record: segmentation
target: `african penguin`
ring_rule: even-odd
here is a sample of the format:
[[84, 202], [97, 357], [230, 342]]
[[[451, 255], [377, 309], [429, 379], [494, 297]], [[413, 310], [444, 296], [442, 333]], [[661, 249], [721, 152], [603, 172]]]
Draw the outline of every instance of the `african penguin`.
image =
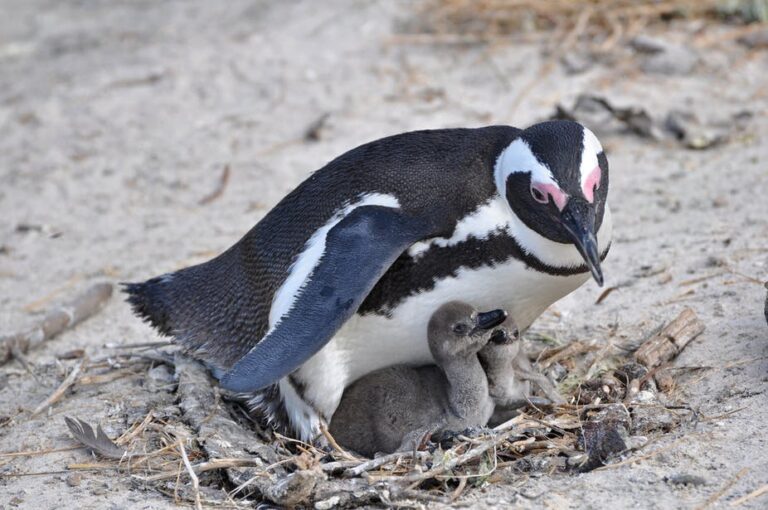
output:
[[433, 361], [423, 331], [432, 312], [443, 303], [459, 298], [482, 308], [503, 307], [523, 331], [550, 305], [587, 281], [590, 274], [602, 285], [601, 263], [611, 243], [611, 217], [606, 202], [609, 181], [607, 157], [593, 132], [572, 121], [547, 121], [523, 130], [508, 126], [415, 131], [373, 141], [345, 153], [312, 174], [282, 200], [238, 242], [213, 260], [125, 287], [135, 312], [209, 364], [223, 387], [239, 393], [273, 425], [308, 441], [334, 413], [345, 387], [366, 373], [395, 364], [424, 364]]
[[[523, 346], [517, 331], [500, 328], [495, 330], [489, 341], [478, 354], [480, 362], [487, 376], [490, 394], [495, 406], [493, 416], [487, 425], [496, 426], [518, 415], [518, 409], [528, 404], [539, 405], [565, 403], [565, 400], [546, 376], [540, 373], [533, 367]], [[530, 382], [533, 382], [546, 397], [533, 396]]]
[[330, 423], [330, 433], [342, 446], [369, 457], [379, 452], [388, 453], [413, 449], [425, 435], [441, 431], [461, 431], [471, 427], [485, 426], [492, 414], [495, 405], [489, 394], [488, 380], [478, 358], [478, 352], [487, 345], [494, 328], [506, 320], [508, 314], [500, 309], [478, 313], [470, 304], [454, 301], [443, 305], [431, 316], [427, 328], [427, 343], [436, 364], [414, 367], [406, 365], [396, 365], [375, 371], [360, 378], [346, 389]]

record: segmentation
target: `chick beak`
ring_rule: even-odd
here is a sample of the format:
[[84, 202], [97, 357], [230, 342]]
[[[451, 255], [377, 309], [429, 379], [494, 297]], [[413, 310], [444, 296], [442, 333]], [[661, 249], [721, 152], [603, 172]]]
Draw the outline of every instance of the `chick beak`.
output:
[[595, 234], [595, 207], [582, 199], [571, 197], [565, 206], [561, 214], [562, 223], [589, 269], [595, 281], [602, 287], [604, 281], [601, 266], [597, 240]]
[[502, 324], [506, 320], [507, 316], [506, 310], [497, 309], [486, 312], [479, 312], [477, 315], [477, 321], [474, 330], [488, 330], [496, 327]]

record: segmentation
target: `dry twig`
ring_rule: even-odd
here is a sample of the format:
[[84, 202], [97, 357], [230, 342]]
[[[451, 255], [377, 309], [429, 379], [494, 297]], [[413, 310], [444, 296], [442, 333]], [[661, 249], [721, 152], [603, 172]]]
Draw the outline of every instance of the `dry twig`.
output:
[[649, 369], [654, 368], [668, 361], [677, 355], [692, 340], [704, 331], [705, 326], [698, 318], [693, 310], [689, 308], [685, 308], [678, 317], [666, 326], [658, 333], [642, 344], [635, 353], [635, 358]]
[[211, 203], [217, 199], [222, 195], [225, 190], [230, 178], [230, 168], [229, 164], [224, 166], [217, 185], [215, 189], [210, 193], [198, 201], [198, 205], [207, 205]]
[[709, 507], [719, 499], [734, 485], [744, 476], [745, 476], [750, 469], [745, 467], [738, 471], [736, 475], [725, 483], [722, 488], [712, 495], [701, 505], [696, 508], [696, 510], [703, 510]]
[[179, 438], [178, 443], [184, 465], [190, 477], [192, 483], [195, 500], [195, 505], [197, 510], [202, 510], [202, 506], [199, 488], [199, 479], [194, 471], [190, 462], [184, 446], [184, 442], [183, 438]]
[[85, 356], [70, 372], [68, 375], [58, 388], [47, 398], [34, 409], [31, 414], [32, 417], [36, 416], [55, 403], [65, 394], [67, 390], [75, 384], [88, 360]]
[[768, 484], [766, 484], [748, 494], [737, 499], [730, 503], [730, 506], [733, 507], [738, 506], [758, 497], [764, 494], [768, 493]]
[[101, 307], [112, 295], [113, 287], [111, 283], [99, 283], [90, 287], [84, 292], [65, 304], [48, 312], [40, 323], [29, 330], [0, 338], [0, 365], [12, 359], [15, 350], [23, 354], [35, 348], [69, 328], [73, 327], [97, 312]]

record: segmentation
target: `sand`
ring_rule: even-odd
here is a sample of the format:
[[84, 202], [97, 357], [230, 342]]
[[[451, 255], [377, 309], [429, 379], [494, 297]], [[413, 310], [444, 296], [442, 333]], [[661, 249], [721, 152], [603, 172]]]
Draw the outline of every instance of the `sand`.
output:
[[[722, 121], [743, 110], [753, 113], [744, 129], [720, 146], [694, 152], [671, 140], [653, 141], [592, 126], [609, 152], [615, 241], [604, 267], [606, 286], [621, 286], [596, 306], [601, 289], [591, 282], [553, 307], [533, 327], [564, 340], [591, 339], [619, 344], [636, 342], [689, 305], [708, 327], [679, 357], [675, 366], [706, 368], [681, 371], [675, 397], [701, 411], [700, 422], [672, 431], [634, 455], [661, 453], [612, 469], [583, 474], [531, 477], [510, 473], [502, 483], [468, 491], [461, 501], [477, 508], [513, 503], [525, 508], [700, 508], [713, 498], [710, 508], [720, 508], [768, 483], [768, 395], [768, 329], [763, 312], [768, 265], [768, 51], [750, 51], [728, 38], [705, 47], [693, 45], [695, 21], [649, 30], [654, 37], [690, 44], [699, 55], [693, 70], [680, 75], [645, 73], [639, 59], [624, 44], [580, 74], [572, 75], [537, 42], [487, 45], [401, 44], [396, 35], [417, 14], [409, 2], [273, 2], [2, 0], [0, 23], [0, 333], [11, 333], [34, 323], [44, 310], [94, 281], [138, 280], [208, 259], [234, 243], [292, 187], [336, 155], [369, 140], [412, 129], [503, 124], [525, 126], [549, 116], [558, 102], [570, 105], [578, 93], [601, 94], [617, 104], [641, 106], [660, 120], [672, 109], [691, 111], [710, 121]], [[146, 384], [142, 373], [105, 384], [79, 387], [39, 418], [23, 413], [47, 397], [63, 378], [56, 356], [81, 347], [93, 358], [117, 352], [106, 346], [158, 340], [117, 295], [98, 315], [29, 355], [36, 378], [15, 361], [0, 368], [0, 415], [13, 418], [0, 428], [0, 452], [73, 447], [62, 416], [74, 415], [102, 425], [113, 438], [149, 409], [173, 406], [174, 395]], [[83, 449], [39, 456], [0, 459], [0, 508], [172, 508], [174, 500], [156, 492], [135, 490], [126, 476], [86, 472], [76, 481], [67, 473], [9, 478], [6, 474], [65, 470], [68, 464], [91, 459]], [[304, 141], [306, 128], [327, 113], [317, 141]], [[678, 475], [696, 475], [705, 481], [694, 486], [670, 483]], [[217, 188], [227, 165], [231, 175], [220, 196], [205, 201]], [[768, 494], [738, 507], [766, 508]]]

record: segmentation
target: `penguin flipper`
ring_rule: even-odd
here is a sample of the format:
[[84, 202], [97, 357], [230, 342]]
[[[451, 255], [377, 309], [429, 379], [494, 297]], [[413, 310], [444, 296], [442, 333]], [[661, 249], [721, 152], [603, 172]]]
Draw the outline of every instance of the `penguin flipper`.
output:
[[250, 392], [266, 387], [291, 373], [321, 349], [355, 312], [378, 281], [405, 249], [417, 241], [430, 237], [433, 229], [425, 220], [405, 214], [401, 209], [379, 206], [363, 206], [352, 211], [328, 232], [324, 252], [288, 311], [278, 320], [262, 339], [221, 378], [221, 385], [233, 391]]

